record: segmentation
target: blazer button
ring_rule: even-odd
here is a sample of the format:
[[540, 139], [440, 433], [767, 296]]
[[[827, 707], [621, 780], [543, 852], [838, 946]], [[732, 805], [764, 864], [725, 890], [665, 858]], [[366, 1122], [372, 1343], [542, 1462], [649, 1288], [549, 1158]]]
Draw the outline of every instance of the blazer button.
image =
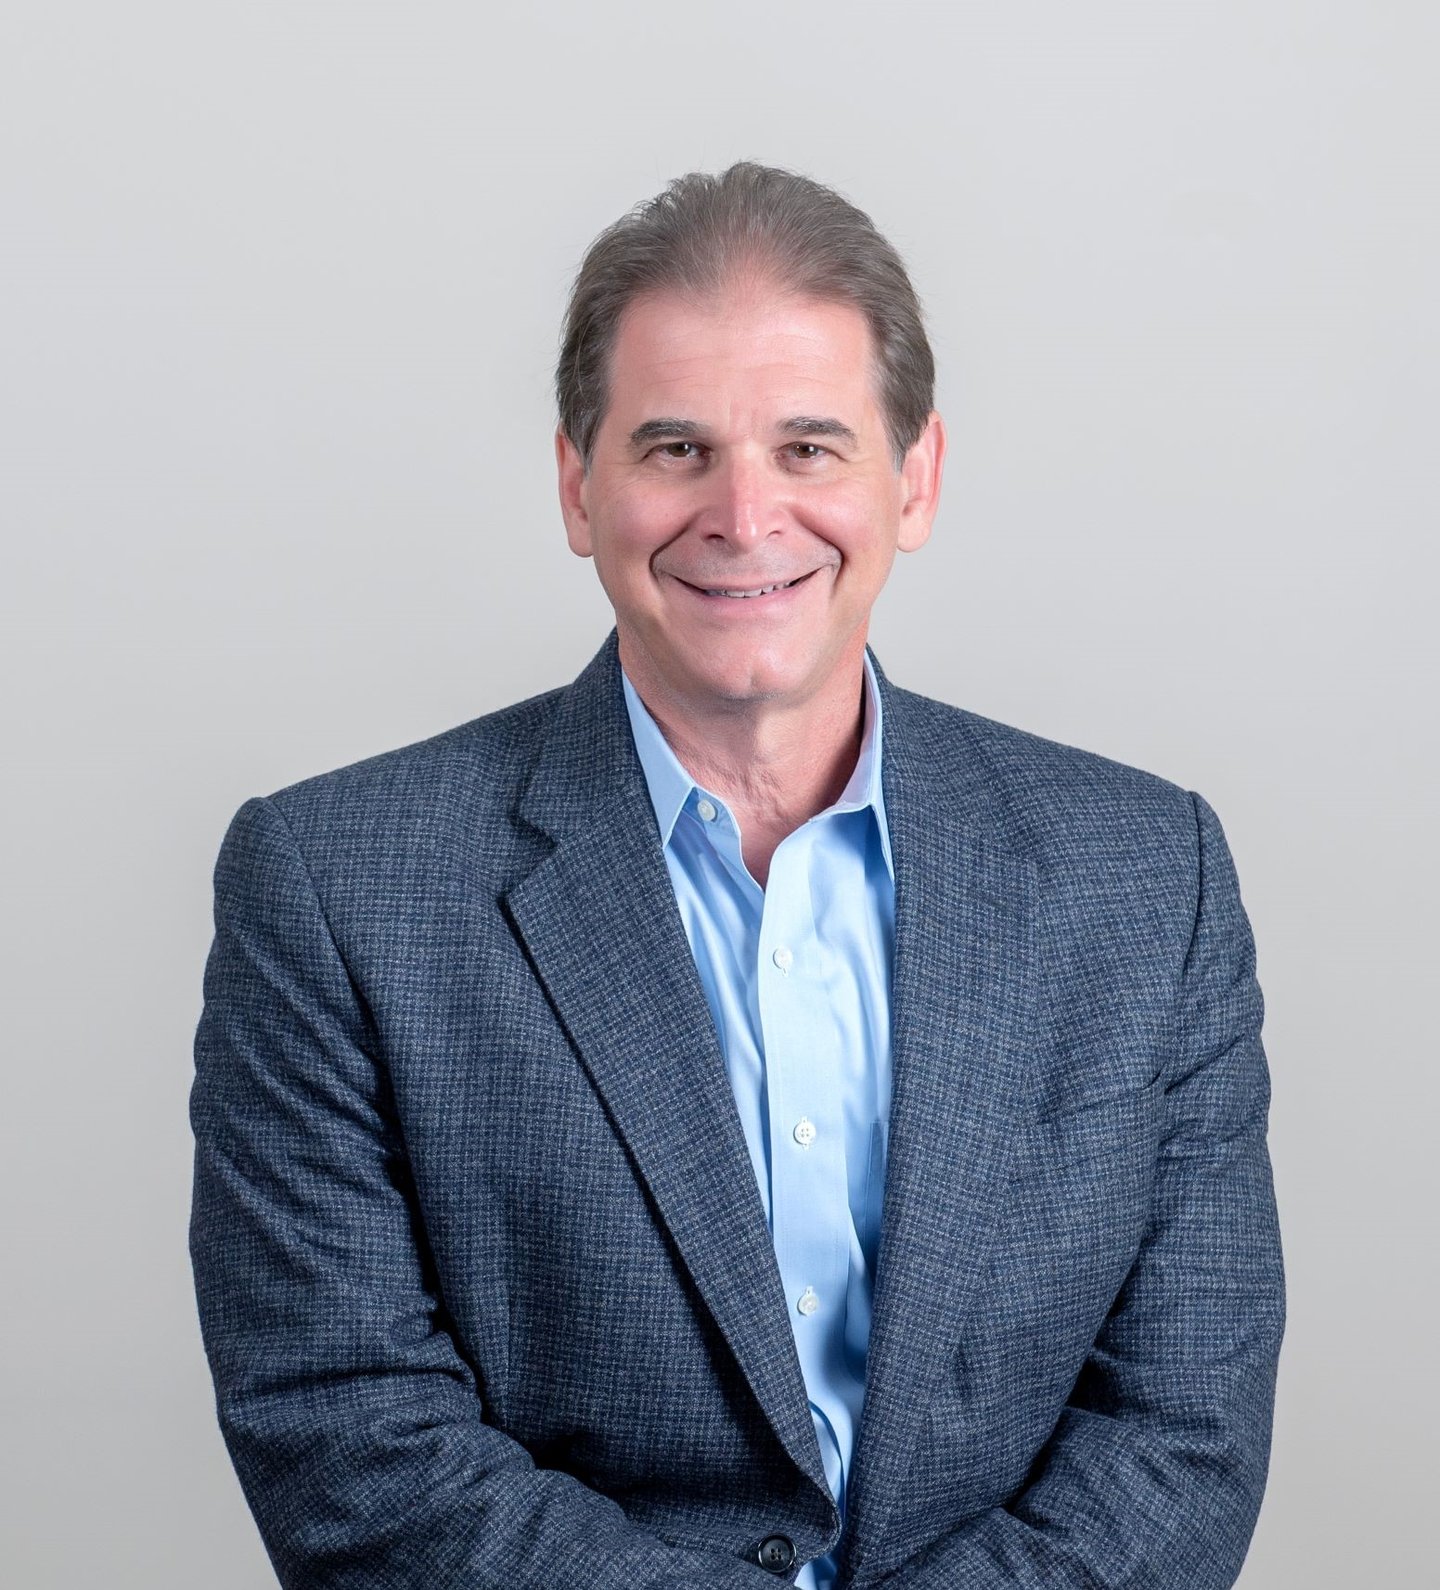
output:
[[760, 1545], [756, 1554], [759, 1565], [776, 1575], [787, 1573], [794, 1563], [796, 1558], [795, 1547], [790, 1539], [782, 1535], [767, 1537]]

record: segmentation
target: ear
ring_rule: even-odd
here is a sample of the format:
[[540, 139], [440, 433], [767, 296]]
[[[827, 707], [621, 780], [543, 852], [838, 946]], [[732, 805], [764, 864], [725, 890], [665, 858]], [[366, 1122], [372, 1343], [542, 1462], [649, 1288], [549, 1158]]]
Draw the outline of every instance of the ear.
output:
[[586, 489], [585, 471], [579, 450], [561, 428], [556, 430], [555, 443], [560, 503], [569, 546], [577, 556], [588, 557], [593, 555], [589, 516], [585, 505]]
[[931, 411], [925, 429], [907, 453], [901, 472], [902, 503], [897, 544], [899, 551], [916, 551], [928, 539], [938, 506], [946, 447], [945, 425], [938, 412]]

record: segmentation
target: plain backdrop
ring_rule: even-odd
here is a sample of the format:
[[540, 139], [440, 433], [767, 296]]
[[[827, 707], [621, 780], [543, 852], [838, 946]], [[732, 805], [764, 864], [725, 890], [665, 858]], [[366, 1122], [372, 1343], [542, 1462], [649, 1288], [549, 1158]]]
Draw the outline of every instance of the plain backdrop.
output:
[[18, 1589], [274, 1585], [217, 1430], [186, 1255], [192, 1143], [186, 1111], [217, 846], [245, 797], [428, 735], [574, 677], [611, 621], [592, 567], [567, 552], [553, 487], [551, 371], [564, 295], [586, 245], [605, 224], [679, 172], [752, 158], [814, 174], [866, 208], [906, 256], [930, 318], [952, 448], [935, 536], [897, 566], [870, 637], [895, 682], [1159, 773], [1205, 795], [1225, 824], [1257, 940], [1273, 1085], [1272, 1140], [1291, 1294], [1270, 1483], [1243, 1590], [1420, 1584], [1433, 1569], [1436, 1039], [1435, 449], [1440, 338], [1435, 96], [1440, 11], [1425, 3], [754, 3], [487, 8], [473, 3], [7, 3], [0, 18], [0, 613], [3, 617], [3, 1369], [0, 1578]]

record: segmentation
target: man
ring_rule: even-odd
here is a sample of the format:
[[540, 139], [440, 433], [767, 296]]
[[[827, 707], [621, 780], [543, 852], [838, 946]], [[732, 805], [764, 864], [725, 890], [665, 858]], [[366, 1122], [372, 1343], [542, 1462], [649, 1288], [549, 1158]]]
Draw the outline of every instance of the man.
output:
[[281, 1582], [287, 1586], [740, 1590], [771, 1583], [918, 1590], [1001, 1586], [1202, 1590], [1234, 1583], [1263, 1493], [1284, 1298], [1265, 1134], [1268, 1090], [1252, 939], [1221, 826], [1205, 800], [1160, 778], [900, 689], [866, 646], [868, 618], [897, 552], [922, 546], [937, 508], [945, 445], [919, 309], [900, 260], [864, 215], [816, 182], [744, 163], [678, 180], [595, 242], [574, 286], [559, 369], [559, 491], [571, 549], [594, 559], [617, 622], [578, 680], [430, 739], [244, 803], [222, 845], [191, 1110], [197, 1146], [191, 1251], [222, 1430]]

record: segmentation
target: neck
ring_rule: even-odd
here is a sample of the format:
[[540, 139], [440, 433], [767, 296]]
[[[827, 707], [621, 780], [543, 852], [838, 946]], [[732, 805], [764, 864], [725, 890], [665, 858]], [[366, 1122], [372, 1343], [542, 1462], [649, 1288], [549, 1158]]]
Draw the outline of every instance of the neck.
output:
[[775, 834], [777, 840], [835, 802], [843, 791], [856, 765], [864, 733], [864, 631], [820, 684], [801, 699], [718, 700], [680, 692], [649, 665], [646, 655], [620, 638], [620, 660], [628, 677], [680, 762], [695, 781], [727, 802], [746, 832]]

